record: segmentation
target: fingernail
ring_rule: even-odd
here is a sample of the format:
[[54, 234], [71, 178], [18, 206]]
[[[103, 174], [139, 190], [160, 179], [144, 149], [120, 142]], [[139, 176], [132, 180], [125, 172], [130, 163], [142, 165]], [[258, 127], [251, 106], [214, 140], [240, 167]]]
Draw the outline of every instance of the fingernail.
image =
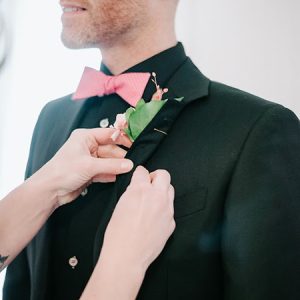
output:
[[126, 161], [122, 162], [121, 167], [123, 170], [128, 170], [128, 171], [132, 169], [133, 167], [133, 162], [130, 160], [124, 160]]

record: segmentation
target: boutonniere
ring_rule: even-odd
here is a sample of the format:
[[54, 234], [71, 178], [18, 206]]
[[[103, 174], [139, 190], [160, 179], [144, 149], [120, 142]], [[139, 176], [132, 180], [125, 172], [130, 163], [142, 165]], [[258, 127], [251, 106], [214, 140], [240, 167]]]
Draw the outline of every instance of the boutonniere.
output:
[[[158, 85], [156, 77], [156, 73], [152, 73], [152, 81], [156, 87], [156, 91], [152, 97], [151, 101], [147, 102], [143, 99], [139, 100], [135, 108], [132, 107], [128, 108], [124, 114], [119, 114], [116, 116], [116, 120], [113, 126], [111, 127], [116, 129], [116, 132], [112, 135], [112, 139], [115, 140], [121, 135], [127, 135], [130, 140], [134, 142], [141, 133], [165, 104], [169, 99], [162, 99], [164, 94], [168, 92], [168, 88], [162, 88]], [[174, 100], [180, 101], [184, 98], [177, 98]]]

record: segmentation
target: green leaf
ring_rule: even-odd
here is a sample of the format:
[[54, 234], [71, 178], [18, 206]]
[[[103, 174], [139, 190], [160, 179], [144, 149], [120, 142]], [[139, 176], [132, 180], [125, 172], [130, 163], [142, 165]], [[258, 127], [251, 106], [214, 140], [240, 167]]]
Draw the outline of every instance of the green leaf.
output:
[[184, 98], [185, 97], [182, 97], [178, 98], [174, 98], [176, 101], [181, 102]]
[[131, 114], [135, 112], [135, 109], [132, 107], [131, 107], [127, 109], [125, 113], [125, 118], [128, 123]]
[[135, 108], [136, 111], [140, 110], [146, 103], [145, 103], [144, 99], [140, 99], [142, 100], [139, 100]]
[[133, 113], [131, 113], [129, 120], [129, 128], [131, 133], [131, 137], [135, 140], [150, 122], [159, 111], [166, 102], [166, 100], [156, 101], [154, 100], [139, 106], [139, 109], [137, 110]]
[[129, 128], [125, 128], [127, 129], [124, 129], [124, 131], [131, 141], [134, 142], [134, 140], [132, 136], [131, 132]]

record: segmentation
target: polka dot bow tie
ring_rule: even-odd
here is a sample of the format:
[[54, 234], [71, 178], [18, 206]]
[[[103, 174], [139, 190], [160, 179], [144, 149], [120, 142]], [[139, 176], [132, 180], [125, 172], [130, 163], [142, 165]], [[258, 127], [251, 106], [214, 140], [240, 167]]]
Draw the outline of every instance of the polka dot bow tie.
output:
[[78, 87], [72, 98], [74, 100], [78, 100], [87, 98], [95, 96], [102, 96], [116, 93], [123, 99], [132, 106], [135, 107], [137, 103], [142, 97], [143, 93], [151, 75], [148, 73], [126, 73], [115, 76], [109, 76], [100, 71], [98, 71], [88, 67], [86, 67], [83, 74]]

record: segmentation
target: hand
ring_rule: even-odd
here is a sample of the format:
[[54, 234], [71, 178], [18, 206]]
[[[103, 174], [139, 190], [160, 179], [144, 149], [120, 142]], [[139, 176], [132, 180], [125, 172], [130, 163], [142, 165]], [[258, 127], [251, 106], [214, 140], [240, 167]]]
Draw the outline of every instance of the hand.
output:
[[125, 192], [121, 197], [115, 209], [106, 231], [104, 239], [104, 243], [101, 254], [100, 259], [108, 260], [112, 260], [116, 265], [125, 261], [131, 266], [139, 266], [144, 272], [148, 267], [158, 256], [164, 247], [168, 239], [175, 229], [174, 212], [174, 189], [170, 182], [170, 176], [168, 172], [163, 170], [158, 170], [150, 174], [144, 167], [138, 167], [134, 173], [130, 184]]
[[98, 128], [96, 129], [78, 129], [73, 132], [70, 137], [62, 147], [50, 161], [38, 172], [39, 178], [47, 178], [47, 184], [55, 190], [58, 206], [65, 204], [73, 200], [80, 195], [86, 186], [93, 182], [114, 182], [116, 179], [116, 175], [128, 172], [132, 169], [133, 164], [129, 159], [124, 159], [126, 151], [116, 145], [122, 145], [128, 148], [131, 144], [130, 140], [124, 136], [120, 136], [115, 142], [110, 138], [116, 129], [106, 129]]

